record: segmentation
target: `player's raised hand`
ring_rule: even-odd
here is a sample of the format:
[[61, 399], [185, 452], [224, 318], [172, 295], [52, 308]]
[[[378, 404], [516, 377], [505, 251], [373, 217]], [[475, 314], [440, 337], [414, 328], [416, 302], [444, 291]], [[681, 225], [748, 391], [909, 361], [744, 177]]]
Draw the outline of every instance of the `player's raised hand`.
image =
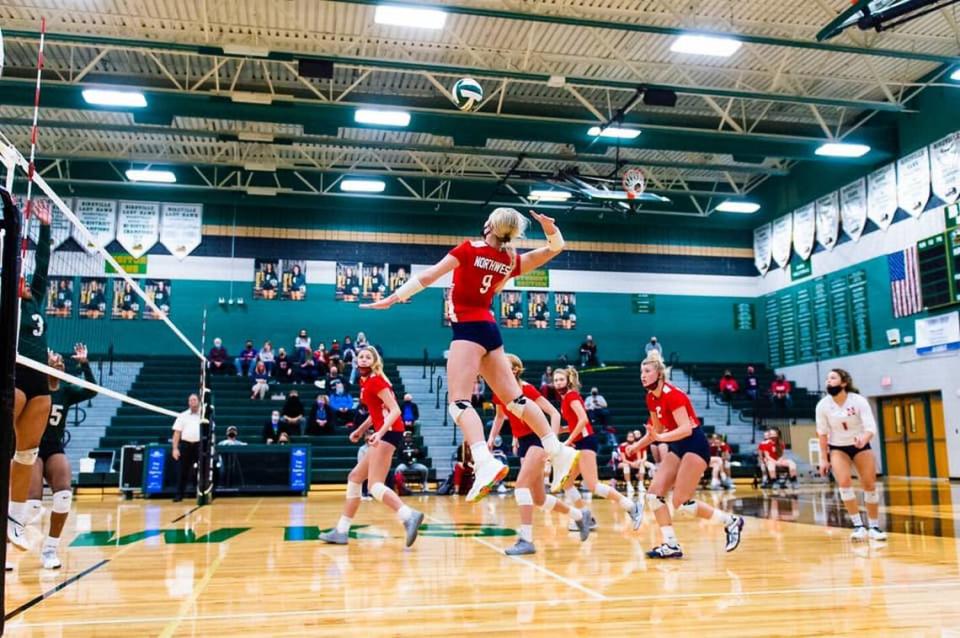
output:
[[74, 353], [72, 357], [75, 360], [82, 365], [88, 361], [88, 350], [84, 343], [77, 343], [74, 347]]
[[546, 235], [550, 235], [555, 233], [557, 229], [554, 218], [538, 213], [533, 210], [528, 211], [532, 217], [540, 224]]

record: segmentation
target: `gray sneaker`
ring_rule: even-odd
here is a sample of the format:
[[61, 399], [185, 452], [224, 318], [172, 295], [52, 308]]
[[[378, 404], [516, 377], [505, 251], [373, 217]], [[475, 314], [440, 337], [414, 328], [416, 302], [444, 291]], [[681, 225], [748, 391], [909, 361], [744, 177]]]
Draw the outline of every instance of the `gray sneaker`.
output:
[[419, 528], [425, 517], [423, 513], [418, 511], [414, 511], [410, 518], [406, 521], [403, 524], [406, 531], [406, 541], [405, 546], [408, 547], [412, 546], [418, 537]]
[[580, 521], [575, 522], [577, 529], [579, 533], [581, 542], [587, 541], [591, 530], [590, 522], [594, 520], [590, 511], [590, 510], [585, 509], [581, 511], [583, 515]]
[[536, 553], [536, 549], [533, 543], [522, 539], [518, 539], [515, 545], [505, 550], [506, 555], [511, 556], [535, 554]]
[[323, 542], [328, 544], [343, 545], [348, 545], [348, 533], [342, 532], [338, 532], [335, 528], [329, 531], [321, 533], [318, 538]]

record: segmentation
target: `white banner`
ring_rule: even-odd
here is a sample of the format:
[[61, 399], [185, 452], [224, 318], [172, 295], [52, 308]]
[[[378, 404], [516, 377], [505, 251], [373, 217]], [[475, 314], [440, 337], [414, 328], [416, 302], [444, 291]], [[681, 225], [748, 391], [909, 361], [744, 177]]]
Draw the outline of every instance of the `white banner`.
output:
[[795, 210], [793, 214], [793, 244], [795, 252], [804, 260], [808, 260], [813, 251], [815, 239], [816, 220], [815, 213], [815, 205], [812, 203]]
[[866, 180], [862, 178], [840, 189], [840, 209], [843, 231], [854, 241], [859, 240], [865, 226], [867, 214]]
[[87, 242], [77, 226], [71, 229], [72, 235], [79, 245], [91, 254], [96, 252], [97, 246], [105, 247], [116, 238], [116, 216], [117, 202], [112, 200], [76, 199], [75, 214], [95, 239], [95, 244]]
[[769, 269], [771, 257], [771, 224], [768, 223], [754, 229], [754, 247], [755, 265], [761, 275], [765, 275]]
[[[35, 246], [39, 237], [40, 224], [36, 216], [50, 216], [51, 222], [51, 249], [58, 249], [70, 236], [70, 223], [49, 199], [42, 197], [35, 197], [33, 201], [32, 210], [34, 217], [31, 218], [29, 228], [29, 238]], [[12, 195], [14, 202], [25, 215], [26, 201], [25, 196]], [[70, 207], [71, 199], [65, 198], [65, 203]]]
[[826, 250], [832, 250], [838, 240], [839, 230], [839, 192], [833, 192], [816, 200], [816, 239]]
[[792, 237], [792, 226], [793, 214], [789, 213], [773, 221], [772, 238], [772, 257], [774, 261], [780, 267], [785, 267], [789, 264], [791, 251]]
[[123, 201], [119, 202], [119, 210], [117, 228], [117, 240], [132, 257], [138, 258], [149, 251], [157, 242], [159, 235], [160, 213], [160, 204], [156, 202]]
[[892, 163], [875, 171], [867, 177], [867, 216], [881, 229], [886, 230], [890, 225], [898, 207], [897, 200], [897, 189], [896, 168]]
[[960, 350], [960, 313], [956, 311], [924, 319], [915, 319], [916, 349], [916, 354], [921, 355]]
[[947, 205], [955, 203], [960, 195], [960, 132], [956, 132], [941, 139], [929, 146], [931, 183], [933, 194]]
[[202, 204], [190, 204], [168, 203], [163, 205], [160, 233], [160, 241], [175, 257], [182, 260], [198, 247], [202, 238], [202, 224], [203, 208]]
[[897, 194], [898, 206], [915, 218], [919, 217], [925, 208], [930, 196], [930, 172], [928, 150], [926, 146], [896, 161], [897, 163]]

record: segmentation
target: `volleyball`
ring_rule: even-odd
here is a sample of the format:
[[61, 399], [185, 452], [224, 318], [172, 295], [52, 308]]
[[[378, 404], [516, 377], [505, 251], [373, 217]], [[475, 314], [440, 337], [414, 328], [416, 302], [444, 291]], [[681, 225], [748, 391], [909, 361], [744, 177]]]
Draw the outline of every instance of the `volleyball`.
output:
[[455, 83], [452, 90], [452, 94], [455, 102], [460, 110], [467, 111], [475, 110], [483, 99], [483, 88], [477, 81], [471, 78], [462, 78]]

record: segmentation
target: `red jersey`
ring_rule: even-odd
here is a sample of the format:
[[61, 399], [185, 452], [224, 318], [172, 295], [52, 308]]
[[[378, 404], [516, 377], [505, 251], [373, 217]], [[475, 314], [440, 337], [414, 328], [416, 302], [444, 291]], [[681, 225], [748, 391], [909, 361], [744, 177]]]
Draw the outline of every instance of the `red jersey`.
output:
[[646, 401], [648, 409], [655, 414], [666, 432], [677, 429], [677, 424], [674, 419], [673, 412], [679, 408], [684, 408], [693, 426], [698, 427], [700, 423], [688, 396], [671, 383], [664, 383], [661, 395], [658, 399], [653, 392], [647, 392]]
[[731, 454], [731, 449], [729, 445], [724, 441], [714, 442], [712, 439], [709, 443], [711, 456], [721, 457], [727, 454]]
[[[575, 429], [579, 419], [573, 408], [574, 403], [579, 403], [586, 413], [585, 405], [580, 393], [574, 390], [569, 390], [563, 395], [561, 407], [561, 413], [563, 418], [567, 425], [567, 430], [571, 433]], [[573, 442], [575, 443], [584, 438], [595, 433], [588, 419], [581, 433]]]
[[[506, 405], [498, 396], [494, 395], [493, 400], [494, 405], [499, 406], [503, 409], [509, 421], [512, 436], [515, 440], [534, 433], [529, 426], [519, 417], [507, 410]], [[542, 396], [534, 386], [526, 382], [522, 382], [522, 390], [523, 396], [534, 402]]]
[[645, 447], [633, 452], [628, 451], [628, 447], [634, 445], [624, 442], [617, 447], [621, 458], [627, 461], [633, 462], [645, 455], [647, 447]]
[[[360, 401], [367, 408], [376, 431], [382, 428], [385, 422], [385, 405], [378, 393], [387, 388], [392, 392], [392, 385], [383, 375], [374, 375], [365, 379], [361, 376], [361, 384]], [[391, 426], [391, 431], [398, 432], [404, 432], [404, 425], [401, 418], [397, 418]]]
[[454, 271], [451, 298], [453, 309], [450, 315], [451, 322], [496, 322], [491, 309], [494, 296], [504, 282], [520, 274], [520, 256], [512, 257], [509, 252], [491, 247], [484, 241], [468, 241], [463, 242], [448, 253], [458, 259], [459, 265]]
[[763, 456], [765, 454], [770, 456], [773, 460], [777, 460], [780, 458], [781, 454], [776, 441], [772, 439], [769, 439], [762, 442], [758, 446], [758, 452]]

